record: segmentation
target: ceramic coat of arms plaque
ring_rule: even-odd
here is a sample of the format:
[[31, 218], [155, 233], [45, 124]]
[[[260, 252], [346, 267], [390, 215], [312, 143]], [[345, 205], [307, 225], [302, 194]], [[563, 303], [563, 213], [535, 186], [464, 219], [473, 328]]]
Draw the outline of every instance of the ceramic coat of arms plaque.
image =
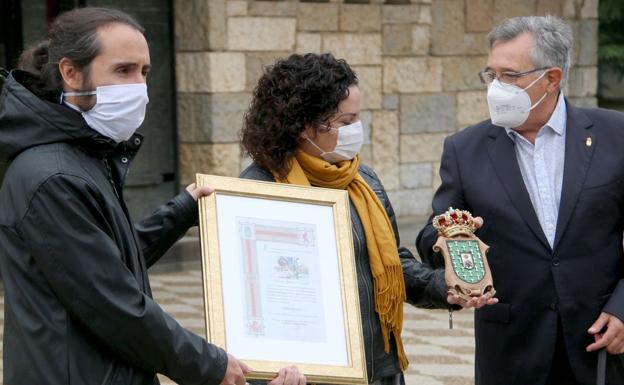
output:
[[489, 247], [473, 234], [476, 229], [473, 217], [469, 211], [450, 208], [445, 213], [434, 217], [432, 222], [439, 236], [433, 250], [442, 254], [445, 261], [445, 277], [449, 292], [456, 295], [465, 300], [488, 293], [493, 297], [495, 293], [492, 277], [486, 257]]

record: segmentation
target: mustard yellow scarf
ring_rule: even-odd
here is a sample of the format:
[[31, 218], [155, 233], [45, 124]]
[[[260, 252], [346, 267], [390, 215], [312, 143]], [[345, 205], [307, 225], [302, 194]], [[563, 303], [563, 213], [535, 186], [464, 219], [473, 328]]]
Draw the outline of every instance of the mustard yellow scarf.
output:
[[291, 161], [291, 168], [285, 180], [276, 176], [278, 182], [301, 185], [340, 189], [346, 189], [362, 222], [366, 238], [371, 270], [374, 282], [375, 309], [380, 318], [382, 332], [384, 341], [385, 350], [388, 354], [390, 350], [390, 332], [394, 337], [397, 347], [399, 360], [402, 370], [406, 369], [408, 364], [401, 338], [403, 318], [403, 304], [406, 295], [402, 267], [398, 253], [396, 241], [392, 226], [384, 207], [372, 189], [358, 173], [358, 168], [360, 161], [359, 156], [350, 161], [343, 161], [334, 165], [299, 150], [296, 155]]

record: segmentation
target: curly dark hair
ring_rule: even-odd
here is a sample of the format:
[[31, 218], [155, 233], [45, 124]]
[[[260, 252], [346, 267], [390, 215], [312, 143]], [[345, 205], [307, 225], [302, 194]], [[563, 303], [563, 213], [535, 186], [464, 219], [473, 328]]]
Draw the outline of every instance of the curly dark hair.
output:
[[337, 112], [339, 103], [349, 97], [348, 88], [358, 83], [357, 77], [345, 60], [337, 59], [330, 53], [320, 54], [309, 53], [304, 55], [294, 54], [287, 58], [279, 60], [273, 65], [266, 68], [253, 93], [253, 99], [249, 109], [245, 114], [243, 126], [240, 135], [243, 148], [255, 162], [282, 177], [286, 176], [290, 167], [289, 159], [295, 155], [298, 144], [299, 135], [309, 126], [318, 128], [329, 124], [329, 119]]

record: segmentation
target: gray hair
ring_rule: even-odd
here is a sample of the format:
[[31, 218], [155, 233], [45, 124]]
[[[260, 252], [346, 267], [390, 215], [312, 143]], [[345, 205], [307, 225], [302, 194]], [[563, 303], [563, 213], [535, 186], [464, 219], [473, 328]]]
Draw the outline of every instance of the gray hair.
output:
[[573, 35], [571, 27], [558, 17], [549, 15], [547, 16], [536, 16], [516, 17], [508, 19], [492, 29], [488, 35], [489, 43], [491, 49], [495, 42], [504, 42], [509, 41], [524, 33], [530, 33], [534, 38], [535, 44], [530, 56], [532, 62], [537, 68], [544, 67], [560, 67], [563, 73], [559, 88], [563, 88], [567, 82], [570, 66], [570, 59], [573, 42]]

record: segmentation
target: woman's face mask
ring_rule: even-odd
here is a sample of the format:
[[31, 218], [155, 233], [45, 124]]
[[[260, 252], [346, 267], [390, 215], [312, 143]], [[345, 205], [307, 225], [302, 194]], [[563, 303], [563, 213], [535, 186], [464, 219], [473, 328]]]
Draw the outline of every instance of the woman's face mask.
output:
[[321, 148], [313, 141], [309, 138], [305, 137], [309, 142], [321, 152], [320, 156], [328, 162], [334, 164], [340, 161], [353, 159], [361, 150], [363, 142], [363, 127], [361, 121], [357, 121], [357, 122], [337, 128], [338, 132], [338, 136], [337, 143], [333, 151], [326, 151]]
[[92, 108], [87, 111], [81, 111], [83, 117], [89, 126], [101, 134], [114, 140], [118, 143], [129, 139], [143, 122], [145, 117], [146, 107], [149, 101], [147, 91], [147, 87], [145, 83], [138, 83], [134, 84], [125, 84], [102, 86], [97, 87], [95, 91], [69, 92], [63, 93], [61, 99], [65, 96], [85, 96], [96, 95], [96, 103]]

